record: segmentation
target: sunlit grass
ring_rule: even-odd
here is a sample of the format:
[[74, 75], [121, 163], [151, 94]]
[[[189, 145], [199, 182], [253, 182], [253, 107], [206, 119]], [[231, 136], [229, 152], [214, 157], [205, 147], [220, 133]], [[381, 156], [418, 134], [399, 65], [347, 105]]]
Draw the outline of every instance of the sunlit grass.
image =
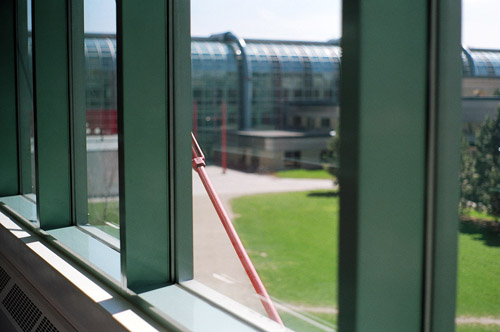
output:
[[489, 325], [469, 324], [459, 324], [461, 325], [457, 325], [456, 332], [496, 332], [500, 331], [500, 327], [497, 325]]
[[[337, 270], [338, 254], [337, 250], [338, 232], [338, 198], [334, 192], [322, 191], [256, 195], [237, 198], [232, 201], [233, 212], [237, 215], [235, 225], [256, 267], [271, 295], [285, 302], [315, 306], [337, 307]], [[461, 223], [459, 238], [457, 316], [500, 317], [500, 239], [498, 233], [470, 221]], [[460, 326], [460, 332], [492, 331], [491, 326], [469, 325]]]
[[110, 235], [116, 238], [119, 238], [119, 203], [115, 200], [110, 201], [100, 202], [90, 202], [88, 205], [88, 223], [100, 229]]
[[235, 221], [236, 227], [263, 281], [267, 285], [270, 295], [286, 302], [315, 306], [337, 306], [337, 267], [338, 257], [337, 253], [338, 233], [338, 197], [333, 191], [315, 191], [313, 192], [299, 192], [279, 194], [267, 194], [241, 197], [233, 200], [232, 205], [234, 213], [239, 216]]
[[476, 316], [494, 316], [500, 318], [500, 235], [485, 225], [479, 225], [473, 222], [461, 222], [459, 238], [458, 275], [457, 315]]
[[323, 169], [305, 170], [307, 169], [290, 169], [292, 170], [287, 170], [279, 171], [275, 172], [274, 175], [281, 178], [297, 178], [318, 179], [333, 179], [333, 176]]
[[494, 221], [498, 220], [498, 217], [493, 216], [485, 212], [476, 210], [477, 209], [467, 209], [461, 212], [461, 216], [470, 218], [475, 219]]

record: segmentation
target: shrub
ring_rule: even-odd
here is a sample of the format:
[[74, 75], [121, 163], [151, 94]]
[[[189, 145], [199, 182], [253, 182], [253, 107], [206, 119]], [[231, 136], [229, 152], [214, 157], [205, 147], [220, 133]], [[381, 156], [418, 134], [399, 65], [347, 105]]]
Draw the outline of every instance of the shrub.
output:
[[467, 138], [462, 137], [461, 160], [461, 171], [460, 175], [461, 189], [460, 207], [462, 211], [472, 207], [486, 212], [491, 215], [500, 216], [500, 152], [499, 120], [500, 108], [495, 118], [486, 118], [475, 133], [474, 146], [471, 146]]

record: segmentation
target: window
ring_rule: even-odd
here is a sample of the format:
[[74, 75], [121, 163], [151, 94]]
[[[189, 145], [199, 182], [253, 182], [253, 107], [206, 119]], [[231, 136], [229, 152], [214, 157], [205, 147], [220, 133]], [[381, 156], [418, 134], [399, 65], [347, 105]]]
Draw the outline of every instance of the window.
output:
[[92, 88], [86, 91], [85, 119], [86, 125], [86, 187], [88, 200], [87, 211], [88, 218], [84, 213], [79, 214], [78, 224], [83, 226], [90, 225], [94, 227], [86, 229], [92, 231], [98, 230], [114, 237], [119, 239], [119, 179], [118, 138], [117, 95], [117, 80], [116, 61], [117, 57], [116, 42], [116, 2], [111, 0], [105, 1], [84, 0], [84, 32], [85, 58], [85, 78], [76, 78], [84, 81], [86, 86]]
[[[322, 116], [337, 117], [333, 105], [318, 101], [313, 93], [313, 72], [310, 53], [315, 48], [327, 53], [336, 51], [339, 47], [330, 44], [321, 32], [309, 30], [306, 40], [299, 38], [298, 31], [281, 29], [281, 21], [293, 24], [296, 13], [306, 11], [313, 17], [323, 10], [325, 15], [319, 24], [334, 20], [340, 23], [340, 7], [338, 2], [324, 2], [312, 7], [296, 3], [290, 4], [290, 14], [277, 7], [275, 3], [263, 4], [261, 10], [272, 12], [274, 23], [262, 18], [256, 4], [228, 3], [223, 6], [216, 3], [209, 7], [201, 1], [192, 1], [191, 15], [192, 43], [197, 48], [211, 48], [213, 56], [206, 59], [207, 65], [221, 58], [232, 68], [221, 76], [229, 83], [221, 87], [223, 93], [208, 97], [211, 123], [202, 123], [193, 130], [206, 158], [206, 170], [227, 211], [238, 234], [279, 315], [287, 327], [300, 331], [335, 330], [337, 306], [336, 289], [338, 210], [338, 193], [331, 174], [324, 170], [320, 157], [321, 151], [327, 148], [330, 137], [327, 132], [316, 127], [316, 119]], [[194, 280], [215, 290], [267, 317], [266, 305], [261, 302], [234, 249], [197, 174], [193, 173], [193, 208]], [[217, 75], [213, 66], [208, 66], [201, 81], [201, 72], [193, 56], [191, 77], [194, 90], [202, 83], [210, 87], [219, 87], [221, 77]], [[229, 98], [234, 92], [239, 102], [227, 110], [217, 102], [218, 97]], [[232, 126], [223, 124], [230, 111], [239, 120]], [[331, 68], [315, 69], [322, 75], [332, 75]], [[309, 223], [309, 215], [314, 213], [315, 225]], [[336, 59], [328, 57], [324, 60], [333, 63]], [[248, 26], [252, 29], [241, 30], [240, 26]], [[200, 114], [199, 106], [195, 111], [198, 118]], [[318, 242], [325, 244], [319, 248]], [[246, 22], [240, 25], [233, 22]]]
[[321, 127], [328, 128], [330, 127], [330, 119], [328, 118], [321, 118]]
[[[217, 304], [215, 322], [223, 318], [250, 330], [258, 325], [249, 316], [234, 314], [234, 305], [223, 304], [196, 285], [201, 278], [236, 288], [239, 296], [243, 288], [228, 273], [199, 269], [199, 254], [208, 254], [215, 246], [211, 241], [197, 242], [200, 237], [215, 240], [213, 219], [201, 225], [208, 214], [190, 207], [210, 206], [199, 183], [191, 187], [190, 132], [193, 122], [198, 124], [198, 137], [206, 153], [209, 172], [227, 181], [237, 171], [244, 196], [221, 197], [232, 200], [238, 230], [251, 235], [247, 239], [253, 260], [261, 265], [263, 280], [274, 282], [273, 291], [287, 324], [298, 330], [304, 321], [313, 326], [344, 331], [448, 331], [453, 329], [456, 267], [457, 187], [460, 118], [455, 111], [460, 108], [460, 85], [459, 8], [437, 0], [438, 11], [426, 1], [375, 2], [364, 0], [345, 2], [343, 12], [351, 19], [345, 24], [342, 42], [341, 154], [344, 173], [340, 173], [340, 194], [328, 178], [323, 189], [314, 188], [285, 195], [274, 186], [276, 192], [260, 195], [258, 179], [284, 167], [288, 158], [303, 171], [323, 169], [318, 159], [326, 145], [313, 141], [318, 151], [305, 148], [307, 135], [299, 128], [294, 130], [251, 128], [260, 125], [264, 114], [273, 114], [273, 120], [288, 124], [304, 117], [302, 107], [316, 108], [305, 100], [289, 102], [275, 109], [272, 76], [255, 70], [255, 88], [259, 88], [254, 112], [243, 112], [234, 105], [213, 102], [218, 90], [237, 89], [239, 103], [252, 96], [251, 87], [240, 88], [238, 79], [243, 53], [236, 39], [190, 40], [188, 22], [189, 7], [186, 1], [153, 2], [117, 1], [116, 89], [109, 78], [94, 84], [105, 84], [104, 92], [91, 94], [88, 102], [98, 106], [100, 98], [116, 95], [118, 143], [120, 247], [90, 235], [78, 225], [88, 208], [87, 158], [88, 136], [112, 136], [113, 127], [104, 124], [87, 131], [85, 112], [84, 58], [83, 2], [46, 0], [33, 3], [34, 138], [36, 155], [36, 215], [40, 229], [61, 241], [67, 232], [95, 240], [115, 258], [105, 258], [101, 264], [72, 248], [75, 260], [123, 293], [133, 293], [148, 303], [143, 310], [166, 328], [193, 329], [206, 323], [181, 321], [186, 316], [202, 319], [213, 306], [201, 300], [198, 311], [178, 311], [161, 316], [157, 312], [169, 310], [164, 298], [193, 300], [205, 297]], [[8, 209], [19, 195], [27, 193], [21, 187], [22, 169], [20, 136], [30, 131], [18, 129], [20, 87], [18, 81], [14, 1], [1, 1], [0, 6], [0, 65], [2, 70], [0, 96], [0, 185], [1, 209]], [[253, 61], [272, 54], [279, 58], [282, 72], [281, 87], [292, 94], [304, 83], [300, 60], [306, 47], [290, 41], [277, 42], [247, 41], [258, 45], [263, 54], [251, 54]], [[254, 247], [253, 243], [269, 245], [276, 237], [266, 237], [278, 223], [297, 240], [313, 240], [304, 246], [313, 249], [312, 254], [290, 250], [281, 270], [266, 264], [281, 251]], [[291, 199], [285, 206], [302, 206], [305, 216], [296, 227], [288, 227], [291, 218], [274, 218], [266, 224], [255, 222], [269, 217], [284, 196]], [[340, 227], [330, 222], [337, 209], [331, 205], [325, 209], [325, 218], [310, 217], [319, 210], [311, 201], [337, 202], [341, 199]], [[112, 40], [99, 40], [88, 47], [88, 58], [112, 54]], [[206, 100], [199, 103], [198, 122], [191, 117], [192, 99], [190, 69], [194, 83]], [[305, 304], [293, 297], [307, 288], [321, 303]], [[321, 45], [311, 44], [333, 58], [340, 50], [325, 38]], [[286, 292], [276, 272], [303, 283]], [[315, 280], [317, 267], [332, 266], [330, 280]], [[326, 221], [319, 238], [307, 232], [320, 221]], [[305, 278], [287, 270], [287, 262], [300, 266]], [[223, 104], [229, 119], [238, 117], [224, 133]], [[267, 204], [273, 206], [259, 217], [247, 217]], [[225, 266], [211, 259], [224, 257], [211, 254], [205, 266]], [[197, 52], [201, 63], [188, 61], [191, 48]], [[319, 320], [323, 314], [309, 310], [328, 307], [325, 323]], [[258, 310], [263, 310], [258, 298], [250, 297]], [[202, 85], [204, 74], [216, 83]], [[337, 90], [322, 90], [337, 99]], [[108, 264], [119, 272], [112, 276]], [[108, 100], [100, 104], [109, 107], [114, 104]], [[341, 248], [338, 256], [329, 248]], [[297, 258], [303, 258], [304, 265], [295, 263]], [[338, 318], [335, 309], [337, 304], [341, 309]], [[339, 267], [337, 288], [335, 269]], [[185, 310], [184, 304], [174, 309]]]
[[456, 331], [478, 328], [484, 331], [498, 329], [500, 324], [484, 319], [488, 317], [498, 320], [500, 316], [500, 286], [497, 281], [500, 274], [500, 267], [498, 263], [500, 256], [500, 238], [497, 231], [500, 214], [500, 175], [499, 171], [500, 161], [499, 139], [498, 138], [500, 97], [493, 92], [500, 86], [500, 40], [497, 35], [490, 32], [498, 27], [498, 22], [487, 13], [491, 11], [498, 11], [500, 7], [496, 2], [476, 3], [472, 1], [463, 1], [462, 6], [463, 17], [462, 36], [462, 60], [464, 67], [462, 78], [462, 99], [461, 104], [463, 115], [461, 123], [460, 162], [460, 199], [459, 206], [457, 284]]

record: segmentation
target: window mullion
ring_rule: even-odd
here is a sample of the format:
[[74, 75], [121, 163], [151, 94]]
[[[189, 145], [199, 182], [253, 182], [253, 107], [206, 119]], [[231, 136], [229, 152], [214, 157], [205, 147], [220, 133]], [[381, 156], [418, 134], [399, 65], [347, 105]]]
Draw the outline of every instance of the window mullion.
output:
[[71, 225], [71, 205], [70, 138], [69, 118], [70, 102], [68, 50], [68, 33], [67, 24], [68, 20], [67, 1], [47, 0], [45, 1], [33, 1], [33, 53], [35, 128], [37, 199], [37, 218], [42, 229], [52, 229]]
[[16, 76], [15, 47], [16, 43], [15, 38], [15, 1], [10, 0], [0, 2], [0, 42], [2, 46], [2, 50], [0, 54], [0, 149], [2, 153], [0, 160], [0, 193], [1, 196], [15, 195], [19, 193], [18, 147], [17, 142], [16, 90]]
[[171, 214], [174, 221], [174, 240], [175, 280], [179, 282], [193, 279], [193, 250], [192, 199], [191, 141], [192, 115], [191, 63], [190, 10], [190, 2], [182, 0], [168, 1], [171, 7], [169, 21], [169, 66], [174, 69], [169, 71], [170, 115], [171, 132], [170, 145], [174, 149], [170, 163], [173, 167], [171, 173], [173, 177], [172, 204], [173, 210]]
[[344, 331], [399, 331], [416, 332], [421, 330], [425, 221], [427, 76], [427, 0], [400, 0], [378, 1], [356, 0], [344, 2], [343, 10], [341, 118], [340, 229], [339, 276], [339, 330]]
[[31, 120], [31, 115], [33, 108], [33, 98], [31, 88], [31, 81], [32, 77], [29, 69], [30, 61], [28, 50], [28, 28], [27, 1], [17, 1], [17, 11], [16, 15], [17, 23], [17, 77], [18, 99], [18, 120], [19, 142], [20, 187], [21, 194], [28, 194], [34, 191], [32, 175], [32, 163]]
[[73, 219], [80, 224], [87, 224], [88, 218], [87, 187], [87, 162], [86, 139], [86, 102], [85, 95], [86, 91], [84, 35], [84, 0], [70, 0], [70, 35], [71, 97], [71, 127], [72, 169], [73, 207]]
[[431, 50], [429, 58], [429, 113], [429, 127], [435, 131], [429, 134], [429, 160], [434, 162], [429, 164], [428, 191], [428, 198], [433, 200], [427, 206], [428, 211], [427, 226], [426, 284], [425, 332], [454, 331], [455, 325], [458, 233], [458, 211], [460, 159], [460, 142], [462, 122], [461, 86], [462, 80], [462, 66], [460, 41], [461, 23], [461, 7], [459, 2], [435, 0], [429, 1], [433, 8], [430, 34]]
[[142, 289], [171, 282], [170, 254], [169, 193], [169, 170], [168, 159], [169, 147], [167, 81], [167, 2], [160, 0], [141, 2], [131, 0], [117, 1], [118, 111], [120, 183], [120, 230], [122, 266], [122, 273], [125, 285], [134, 290]]

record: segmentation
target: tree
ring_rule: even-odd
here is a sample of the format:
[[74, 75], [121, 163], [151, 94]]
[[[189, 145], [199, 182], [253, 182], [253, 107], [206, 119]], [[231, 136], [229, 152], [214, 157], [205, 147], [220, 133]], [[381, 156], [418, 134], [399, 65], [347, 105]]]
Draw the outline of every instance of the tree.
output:
[[487, 118], [477, 132], [476, 137], [476, 143], [477, 155], [475, 165], [475, 177], [477, 177], [476, 192], [478, 204], [490, 214], [498, 216], [500, 212], [500, 191], [499, 182], [500, 178], [499, 133], [499, 112], [494, 119]]
[[499, 130], [500, 108], [495, 118], [486, 118], [478, 129], [475, 134], [474, 146], [470, 145], [466, 136], [462, 139], [461, 162], [461, 171], [460, 175], [461, 187], [461, 193], [460, 206], [462, 210], [473, 207], [498, 217], [500, 214], [500, 157]]

